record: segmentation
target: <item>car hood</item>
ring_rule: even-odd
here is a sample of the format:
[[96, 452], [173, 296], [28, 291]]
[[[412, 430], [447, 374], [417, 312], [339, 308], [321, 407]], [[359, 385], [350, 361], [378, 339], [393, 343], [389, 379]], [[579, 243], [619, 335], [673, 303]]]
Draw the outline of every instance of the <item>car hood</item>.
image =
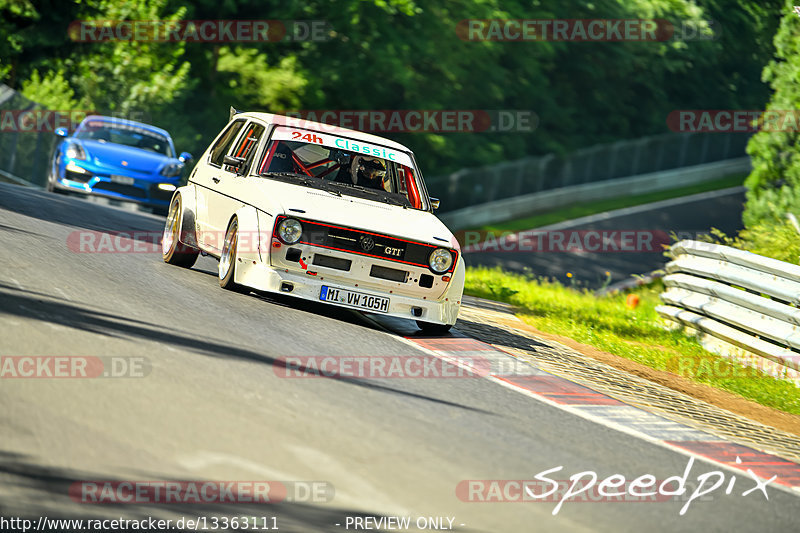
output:
[[261, 206], [256, 201], [256, 207], [272, 214], [276, 206], [285, 215], [355, 228], [426, 243], [443, 246], [458, 247], [457, 241], [447, 227], [437, 218], [429, 212], [383, 203], [346, 195], [338, 196], [326, 191], [267, 179], [253, 178], [261, 181], [256, 186], [259, 190], [258, 199], [264, 198]]
[[85, 149], [90, 160], [99, 167], [147, 173], [157, 172], [161, 167], [170, 162], [178, 163], [178, 160], [169, 158], [167, 156], [128, 146], [106, 142], [101, 142], [93, 140], [79, 140]]

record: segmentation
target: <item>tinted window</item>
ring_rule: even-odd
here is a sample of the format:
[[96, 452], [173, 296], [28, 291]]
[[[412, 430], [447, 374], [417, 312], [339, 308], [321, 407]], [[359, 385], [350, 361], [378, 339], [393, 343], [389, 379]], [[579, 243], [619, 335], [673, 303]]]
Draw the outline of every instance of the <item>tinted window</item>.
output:
[[225, 155], [226, 155], [237, 135], [244, 124], [244, 120], [238, 120], [231, 124], [218, 140], [212, 149], [210, 157], [210, 163], [217, 166], [221, 166]]

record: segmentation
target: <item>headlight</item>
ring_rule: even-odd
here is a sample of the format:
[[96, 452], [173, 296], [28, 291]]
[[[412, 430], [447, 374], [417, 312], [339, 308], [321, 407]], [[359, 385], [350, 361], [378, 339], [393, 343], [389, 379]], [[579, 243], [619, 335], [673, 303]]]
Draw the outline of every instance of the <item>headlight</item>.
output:
[[176, 190], [177, 186], [173, 184], [167, 183], [159, 183], [158, 185], [158, 189], [163, 191], [172, 192]]
[[86, 160], [86, 155], [85, 151], [82, 146], [76, 143], [69, 143], [66, 148], [65, 153], [66, 157], [73, 159], [80, 160]]
[[178, 176], [181, 172], [183, 165], [179, 164], [170, 164], [161, 169], [160, 174], [166, 177], [171, 177]]
[[436, 248], [430, 255], [429, 260], [429, 264], [432, 270], [437, 273], [443, 273], [450, 269], [453, 263], [453, 254], [448, 250], [444, 248]]
[[294, 244], [300, 240], [302, 233], [302, 225], [298, 220], [290, 218], [280, 221], [278, 228], [278, 235], [285, 244]]

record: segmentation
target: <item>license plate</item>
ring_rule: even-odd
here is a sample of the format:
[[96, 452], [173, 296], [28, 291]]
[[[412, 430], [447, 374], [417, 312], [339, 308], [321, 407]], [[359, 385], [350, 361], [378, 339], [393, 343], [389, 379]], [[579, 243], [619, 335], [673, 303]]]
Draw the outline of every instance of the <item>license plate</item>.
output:
[[112, 182], [127, 185], [132, 185], [134, 182], [134, 178], [129, 177], [125, 176], [115, 175], [111, 175], [110, 178]]
[[387, 313], [389, 309], [390, 298], [375, 296], [353, 291], [325, 286], [321, 287], [320, 300], [323, 301], [369, 311]]

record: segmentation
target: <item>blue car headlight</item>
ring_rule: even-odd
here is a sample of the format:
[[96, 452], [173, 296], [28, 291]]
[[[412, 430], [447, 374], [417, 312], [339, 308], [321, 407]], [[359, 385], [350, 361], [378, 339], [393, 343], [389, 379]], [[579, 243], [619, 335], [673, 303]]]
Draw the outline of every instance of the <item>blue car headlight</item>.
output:
[[177, 163], [172, 163], [166, 165], [161, 169], [160, 174], [166, 177], [172, 177], [179, 176], [183, 168], [183, 164]]
[[69, 142], [66, 147], [65, 152], [66, 157], [77, 160], [85, 160], [87, 159], [85, 150], [83, 148], [80, 144], [73, 142]]

